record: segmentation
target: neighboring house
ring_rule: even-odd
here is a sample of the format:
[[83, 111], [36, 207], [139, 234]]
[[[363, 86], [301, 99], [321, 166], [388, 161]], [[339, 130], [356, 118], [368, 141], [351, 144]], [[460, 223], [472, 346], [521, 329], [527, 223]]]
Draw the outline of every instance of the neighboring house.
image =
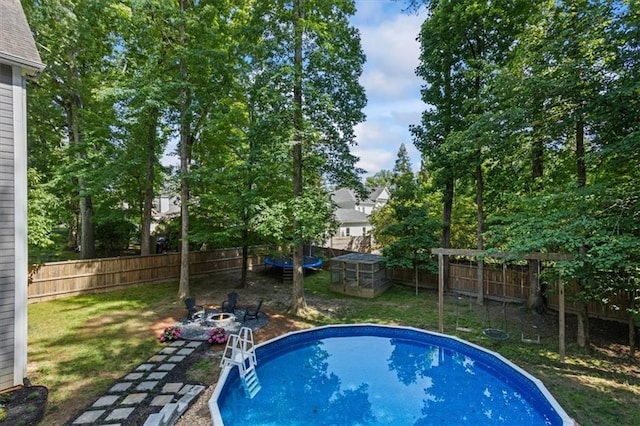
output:
[[180, 216], [181, 212], [181, 208], [180, 197], [175, 195], [160, 195], [153, 200], [152, 209], [152, 216], [151, 233], [154, 234], [157, 228], [160, 223]]
[[344, 188], [335, 191], [331, 194], [331, 198], [337, 207], [335, 215], [339, 225], [338, 237], [356, 237], [369, 235], [372, 229], [368, 219], [369, 215], [376, 209], [385, 205], [389, 199], [389, 193], [386, 187], [377, 187], [370, 190], [369, 195], [366, 199], [360, 200], [352, 190]]
[[27, 283], [28, 268], [27, 243], [27, 162], [26, 119], [26, 80], [36, 75], [44, 69], [19, 0], [0, 0], [0, 391], [22, 384], [26, 376], [27, 358]]

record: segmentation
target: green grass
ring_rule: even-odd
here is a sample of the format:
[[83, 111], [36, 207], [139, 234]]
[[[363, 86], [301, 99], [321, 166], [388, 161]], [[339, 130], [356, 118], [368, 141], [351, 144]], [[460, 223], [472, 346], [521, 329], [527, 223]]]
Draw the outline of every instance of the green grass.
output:
[[47, 414], [54, 417], [45, 420], [45, 424], [58, 424], [58, 415], [69, 416], [65, 403], [74, 399], [78, 405], [90, 403], [93, 398], [103, 392], [126, 372], [144, 361], [161, 347], [152, 330], [153, 323], [166, 314], [167, 308], [180, 306], [175, 300], [176, 284], [155, 284], [108, 293], [76, 297], [29, 305], [29, 331], [28, 376], [33, 383], [47, 386], [50, 390]]
[[[182, 303], [176, 300], [177, 283], [147, 285], [109, 293], [76, 297], [29, 305], [29, 377], [32, 382], [49, 387], [49, 405], [43, 425], [61, 424], [94, 400], [118, 379], [158, 351], [161, 346], [157, 340], [158, 322], [183, 309]], [[586, 351], [568, 342], [565, 363], [559, 361], [557, 340], [546, 337], [540, 345], [523, 344], [516, 337], [504, 342], [494, 342], [482, 336], [481, 329], [485, 321], [483, 308], [462, 311], [451, 296], [445, 303], [445, 333], [453, 334], [499, 353], [540, 379], [570, 415], [581, 425], [640, 424], [640, 371], [637, 360], [627, 357], [628, 347], [614, 348], [601, 347]], [[320, 326], [332, 323], [362, 323], [399, 324], [431, 330], [438, 330], [437, 293], [421, 290], [417, 296], [412, 287], [394, 286], [376, 299], [361, 299], [333, 293], [328, 290], [329, 273], [323, 272], [305, 276], [305, 292], [309, 298], [322, 298], [329, 301], [332, 310], [296, 321]], [[195, 379], [211, 377], [215, 369], [203, 361], [194, 365], [189, 374]], [[191, 293], [196, 297], [207, 292], [216, 280], [210, 278], [192, 282]], [[470, 333], [456, 332], [456, 319], [472, 329]], [[250, 290], [239, 290], [246, 293], [250, 300]]]

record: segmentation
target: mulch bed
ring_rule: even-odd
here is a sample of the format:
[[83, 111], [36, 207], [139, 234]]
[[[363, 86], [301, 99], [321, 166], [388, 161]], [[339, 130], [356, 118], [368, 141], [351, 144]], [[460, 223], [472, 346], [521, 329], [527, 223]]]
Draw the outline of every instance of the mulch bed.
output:
[[21, 425], [28, 426], [37, 425], [42, 419], [46, 410], [48, 395], [48, 389], [43, 386], [25, 386], [0, 394], [0, 405], [6, 412], [7, 416], [5, 420], [0, 416], [0, 423], [4, 426], [16, 426]]

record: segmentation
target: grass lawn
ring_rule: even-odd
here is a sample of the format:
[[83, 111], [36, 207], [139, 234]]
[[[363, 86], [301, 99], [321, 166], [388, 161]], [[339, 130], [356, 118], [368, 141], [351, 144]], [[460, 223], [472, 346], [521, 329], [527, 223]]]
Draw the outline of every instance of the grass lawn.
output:
[[[32, 383], [47, 386], [50, 392], [48, 409], [43, 424], [49, 425], [62, 424], [97, 398], [119, 378], [150, 357], [162, 347], [156, 338], [164, 326], [172, 323], [185, 313], [183, 304], [176, 299], [178, 284], [174, 283], [152, 284], [109, 293], [75, 297], [29, 305], [29, 357], [28, 376]], [[601, 339], [587, 351], [568, 344], [565, 362], [559, 363], [557, 337], [544, 338], [541, 345], [523, 344], [516, 337], [504, 342], [491, 341], [482, 336], [483, 313], [480, 309], [467, 314], [465, 320], [477, 330], [470, 333], [457, 333], [459, 337], [496, 351], [542, 380], [566, 411], [581, 425], [640, 424], [640, 366], [636, 360], [627, 357], [628, 347], [614, 342], [608, 344]], [[328, 292], [329, 273], [324, 272], [305, 277], [305, 290], [308, 304], [314, 311], [307, 318], [295, 320], [303, 326], [323, 325], [334, 323], [362, 323], [399, 324], [437, 331], [437, 294], [424, 290], [417, 296], [411, 287], [395, 286], [376, 299], [359, 299]], [[244, 302], [264, 297], [267, 313], [285, 315], [286, 303], [274, 296], [289, 294], [290, 288], [274, 280], [266, 284], [262, 276], [262, 283], [247, 289], [237, 289]], [[218, 304], [231, 288], [212, 276], [191, 281], [191, 293], [196, 299]], [[450, 297], [446, 305], [445, 332], [456, 335], [456, 305]], [[208, 371], [207, 366], [198, 365], [198, 369]]]

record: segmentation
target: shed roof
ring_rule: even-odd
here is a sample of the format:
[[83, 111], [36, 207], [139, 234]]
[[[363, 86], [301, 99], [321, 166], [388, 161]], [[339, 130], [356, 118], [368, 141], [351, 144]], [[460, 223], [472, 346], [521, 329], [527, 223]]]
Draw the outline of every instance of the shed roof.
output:
[[36, 48], [36, 45], [19, 0], [0, 0], [0, 62], [15, 65], [19, 65], [34, 72], [41, 72], [45, 67]]
[[337, 261], [359, 263], [365, 263], [370, 264], [377, 263], [383, 261], [383, 256], [374, 254], [366, 253], [350, 253], [335, 257], [330, 260]]

